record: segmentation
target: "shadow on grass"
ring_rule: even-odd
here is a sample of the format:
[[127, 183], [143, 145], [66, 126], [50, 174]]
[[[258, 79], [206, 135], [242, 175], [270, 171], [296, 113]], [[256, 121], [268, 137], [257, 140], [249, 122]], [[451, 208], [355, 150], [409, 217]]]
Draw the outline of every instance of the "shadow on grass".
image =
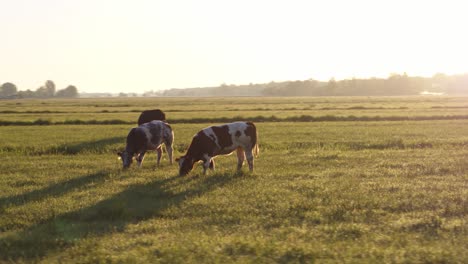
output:
[[[13, 262], [39, 260], [50, 253], [65, 249], [76, 244], [80, 239], [90, 236], [104, 236], [111, 233], [123, 231], [127, 225], [152, 218], [159, 217], [164, 218], [166, 209], [182, 204], [186, 200], [202, 195], [241, 177], [241, 174], [217, 174], [200, 177], [174, 177], [156, 180], [150, 183], [133, 185], [124, 191], [86, 208], [52, 217], [21, 232], [0, 238], [0, 247], [3, 251], [0, 255], [0, 260]], [[100, 174], [84, 177], [88, 179], [106, 176]], [[52, 187], [49, 191], [57, 193], [56, 187]], [[46, 195], [45, 189], [42, 194]]]
[[108, 138], [92, 141], [83, 142], [76, 144], [69, 144], [71, 145], [66, 144], [58, 146], [57, 148], [52, 148], [47, 151], [51, 153], [39, 153], [42, 154], [59, 154], [72, 155], [85, 152], [92, 153], [103, 153], [107, 151], [107, 146], [112, 145], [119, 143], [123, 145], [125, 144], [125, 137], [111, 137], [113, 138]]
[[120, 149], [125, 146], [125, 137], [111, 137], [113, 138], [108, 138], [90, 141], [82, 142], [74, 144], [64, 144], [53, 146], [48, 146], [44, 147], [38, 146], [14, 147], [10, 146], [2, 146], [0, 149], [1, 152], [7, 152], [20, 153], [28, 155], [73, 155], [83, 153], [93, 153], [97, 154], [108, 153], [111, 151], [116, 151], [120, 147], [112, 146], [116, 144], [121, 144]]
[[106, 172], [98, 172], [96, 173], [87, 175], [83, 177], [74, 178], [70, 180], [51, 185], [45, 188], [37, 190], [32, 191], [24, 194], [11, 196], [9, 197], [0, 198], [0, 205], [6, 205], [4, 206], [13, 205], [17, 206], [25, 204], [31, 202], [35, 202], [40, 201], [48, 197], [54, 197], [63, 195], [71, 191], [82, 188], [91, 183], [103, 182], [110, 174]]

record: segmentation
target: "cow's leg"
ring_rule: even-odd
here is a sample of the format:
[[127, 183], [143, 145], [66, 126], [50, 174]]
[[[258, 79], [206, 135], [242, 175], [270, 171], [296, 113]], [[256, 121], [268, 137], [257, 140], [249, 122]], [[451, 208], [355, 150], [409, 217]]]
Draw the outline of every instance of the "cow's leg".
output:
[[211, 159], [209, 167], [213, 172], [215, 169], [215, 164], [214, 159]]
[[174, 135], [173, 135], [172, 131], [166, 131], [166, 132], [164, 136], [164, 144], [166, 148], [168, 155], [170, 164], [172, 165], [173, 163], [173, 149]]
[[251, 148], [247, 149], [246, 149], [245, 153], [248, 163], [250, 172], [253, 172], [254, 166], [254, 160], [252, 150]]
[[237, 166], [237, 170], [241, 170], [242, 167], [244, 162], [245, 158], [244, 150], [241, 148], [237, 148], [237, 157], [238, 161]]
[[162, 147], [160, 146], [156, 149], [157, 155], [157, 166], [161, 165], [160, 164], [160, 162], [162, 155]]
[[173, 150], [172, 145], [166, 144], [164, 145], [166, 145], [166, 149], [168, 154], [170, 164], [172, 165], [173, 163]]
[[137, 155], [137, 159], [136, 157], [138, 167], [141, 167], [142, 165], [143, 159], [144, 161], [144, 157], [146, 153], [145, 151]]
[[211, 157], [205, 156], [204, 160], [203, 161], [203, 174], [206, 175], [206, 173], [207, 169], [213, 167], [214, 169], [214, 162], [213, 162]]

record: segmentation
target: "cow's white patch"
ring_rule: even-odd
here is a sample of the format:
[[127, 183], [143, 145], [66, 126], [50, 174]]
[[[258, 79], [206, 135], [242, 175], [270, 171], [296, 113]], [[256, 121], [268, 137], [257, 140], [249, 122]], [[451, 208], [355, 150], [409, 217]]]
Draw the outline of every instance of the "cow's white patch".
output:
[[[247, 124], [244, 122], [236, 122], [227, 124], [226, 125], [228, 128], [228, 133], [232, 141], [232, 145], [222, 148], [218, 138], [211, 127], [206, 128], [202, 130], [204, 134], [214, 141], [218, 148], [219, 149], [215, 151], [215, 155], [228, 155], [230, 154], [239, 147], [245, 148], [251, 144], [251, 138], [246, 135], [245, 131], [247, 128]], [[239, 136], [236, 136], [236, 132], [237, 134]]]
[[217, 146], [220, 147], [219, 141], [216, 135], [211, 127], [207, 127], [209, 128], [206, 128], [202, 130], [204, 134], [214, 141]]
[[[163, 143], [164, 135], [164, 131], [165, 127], [161, 121], [154, 120], [154, 121], [149, 122], [141, 125], [139, 128], [141, 128], [143, 132], [144, 132], [147, 139], [146, 146], [147, 146], [147, 150], [155, 150]], [[156, 144], [152, 143], [156, 141]]]
[[[247, 128], [247, 124], [244, 122], [235, 122], [230, 124], [229, 125], [229, 132], [231, 135], [233, 142], [237, 143], [237, 147], [239, 146], [243, 147], [251, 143], [251, 138], [246, 135], [245, 132]], [[240, 136], [238, 138], [235, 134], [239, 132]]]

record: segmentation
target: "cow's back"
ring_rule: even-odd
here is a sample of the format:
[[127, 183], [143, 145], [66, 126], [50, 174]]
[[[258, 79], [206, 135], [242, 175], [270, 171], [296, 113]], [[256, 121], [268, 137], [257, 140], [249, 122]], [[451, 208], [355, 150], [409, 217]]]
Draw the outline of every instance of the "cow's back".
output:
[[217, 155], [222, 154], [226, 154], [230, 153], [239, 147], [244, 148], [251, 148], [256, 145], [257, 141], [257, 136], [256, 129], [255, 125], [251, 122], [236, 122], [218, 126], [213, 126], [203, 129], [201, 132], [215, 144], [212, 145], [217, 147], [212, 151]]
[[153, 120], [153, 121], [146, 123], [145, 123], [138, 127], [144, 130], [149, 141], [153, 146], [152, 147], [158, 146], [163, 143], [165, 143], [172, 144], [173, 138], [173, 132], [171, 126], [165, 122], [158, 120]]

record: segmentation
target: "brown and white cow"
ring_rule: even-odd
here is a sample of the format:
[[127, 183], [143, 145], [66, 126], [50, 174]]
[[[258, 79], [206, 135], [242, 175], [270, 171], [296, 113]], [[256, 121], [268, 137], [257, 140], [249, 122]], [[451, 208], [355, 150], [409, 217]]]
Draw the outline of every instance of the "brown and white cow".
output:
[[136, 156], [138, 166], [141, 167], [146, 151], [153, 150], [157, 152], [157, 165], [159, 165], [162, 154], [161, 146], [164, 142], [168, 153], [170, 165], [174, 162], [172, 156], [174, 135], [170, 125], [162, 121], [150, 121], [152, 122], [145, 123], [137, 127], [131, 129], [127, 137], [125, 151], [117, 153], [123, 162], [123, 168], [128, 168], [131, 164], [134, 156]]
[[258, 155], [257, 133], [255, 125], [251, 122], [235, 122], [217, 126], [208, 127], [200, 131], [194, 136], [186, 154], [176, 160], [179, 164], [179, 175], [182, 176], [186, 175], [192, 170], [195, 163], [199, 161], [203, 161], [203, 172], [205, 175], [208, 168], [214, 170], [215, 166], [213, 158], [218, 155], [223, 155], [230, 154], [236, 150], [237, 152], [238, 164], [237, 169], [240, 170], [246, 157], [248, 162], [250, 171], [253, 171], [254, 165], [253, 154]]

